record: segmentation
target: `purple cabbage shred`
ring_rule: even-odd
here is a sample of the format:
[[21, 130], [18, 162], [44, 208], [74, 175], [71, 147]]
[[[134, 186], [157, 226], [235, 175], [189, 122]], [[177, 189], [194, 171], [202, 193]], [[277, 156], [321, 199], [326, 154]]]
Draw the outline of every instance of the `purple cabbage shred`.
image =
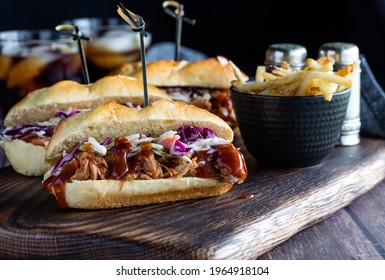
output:
[[63, 120], [76, 114], [80, 112], [81, 112], [81, 110], [77, 110], [63, 111], [56, 110], [56, 114], [59, 118]]
[[197, 140], [198, 139], [202, 139], [213, 138], [217, 136], [215, 132], [208, 128], [201, 128], [196, 126], [190, 125], [189, 126], [183, 127], [178, 128], [177, 133], [180, 137], [180, 141], [183, 142], [192, 142]]

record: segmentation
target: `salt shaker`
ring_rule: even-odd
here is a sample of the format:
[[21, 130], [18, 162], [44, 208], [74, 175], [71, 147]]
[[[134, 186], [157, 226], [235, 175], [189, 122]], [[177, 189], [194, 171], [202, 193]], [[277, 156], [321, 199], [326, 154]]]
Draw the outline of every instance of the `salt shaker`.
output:
[[361, 80], [361, 74], [359, 54], [359, 49], [355, 44], [342, 42], [330, 42], [322, 45], [319, 49], [319, 57], [330, 56], [335, 58], [334, 71], [338, 71], [348, 64], [354, 64], [354, 71], [352, 77], [352, 82], [351, 93], [345, 118], [342, 126], [341, 133], [337, 145], [348, 146], [355, 145], [360, 142], [360, 137], [359, 135], [361, 126], [360, 113], [360, 102]]
[[306, 60], [307, 56], [307, 51], [305, 47], [301, 45], [297, 44], [287, 43], [276, 43], [278, 44], [273, 44], [268, 47], [265, 54], [265, 60], [264, 65], [270, 65], [281, 66], [281, 62], [286, 61], [290, 65], [293, 70], [299, 70], [305, 67]]

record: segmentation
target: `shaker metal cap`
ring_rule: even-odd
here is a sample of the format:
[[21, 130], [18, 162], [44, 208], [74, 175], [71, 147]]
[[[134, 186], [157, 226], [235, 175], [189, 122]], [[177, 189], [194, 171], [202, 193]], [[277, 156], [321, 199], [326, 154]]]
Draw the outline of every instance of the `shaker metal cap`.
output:
[[340, 42], [330, 42], [322, 45], [319, 50], [319, 57], [328, 56], [332, 56], [335, 60], [335, 64], [338, 65], [344, 65], [352, 63], [358, 60], [359, 60], [359, 49], [356, 45], [352, 43]]
[[273, 44], [268, 47], [266, 51], [265, 58], [265, 64], [281, 65], [282, 61], [287, 61], [290, 66], [295, 67], [300, 67], [304, 66], [307, 56], [307, 51], [305, 47], [301, 45], [297, 44], [287, 43], [276, 43], [278, 44]]

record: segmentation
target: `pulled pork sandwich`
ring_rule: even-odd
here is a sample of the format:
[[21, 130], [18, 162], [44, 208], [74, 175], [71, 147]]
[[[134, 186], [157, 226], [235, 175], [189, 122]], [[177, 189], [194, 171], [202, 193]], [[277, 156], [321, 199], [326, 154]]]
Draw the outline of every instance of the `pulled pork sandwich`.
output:
[[[160, 60], [147, 63], [146, 66], [147, 79], [148, 83], [156, 86], [167, 92], [173, 100], [180, 101], [206, 109], [220, 117], [227, 122], [236, 133], [239, 133], [232, 101], [231, 101], [229, 89], [232, 81], [237, 80], [232, 66], [229, 60], [222, 56], [218, 56], [192, 62], [184, 60], [180, 61], [168, 60]], [[141, 80], [143, 75], [142, 70], [141, 63], [127, 63], [110, 74], [121, 74], [131, 76]], [[244, 80], [248, 80], [248, 76], [241, 72], [243, 76]]]
[[[7, 114], [4, 123], [6, 127], [0, 134], [0, 143], [3, 148], [8, 159], [15, 171], [21, 174], [29, 176], [41, 176], [52, 166], [45, 161], [45, 151], [52, 134], [60, 121], [82, 111], [91, 109], [106, 103], [108, 101], [113, 101], [130, 106], [142, 106], [144, 103], [143, 82], [131, 77], [120, 75], [103, 77], [92, 84], [85, 85], [74, 81], [67, 80], [61, 81], [51, 86], [33, 91], [13, 106]], [[149, 102], [161, 99], [172, 99], [163, 91], [149, 84], [148, 88]]]
[[144, 108], [130, 108], [113, 102], [109, 102], [91, 111], [80, 113], [61, 122], [52, 137], [47, 149], [47, 161], [54, 165], [44, 176], [43, 187], [56, 197], [60, 208], [98, 209], [115, 208], [200, 198], [220, 195], [230, 190], [235, 183], [242, 183], [247, 177], [248, 172], [243, 155], [232, 143], [234, 133], [229, 125], [220, 118], [206, 110], [178, 101], [159, 100]]

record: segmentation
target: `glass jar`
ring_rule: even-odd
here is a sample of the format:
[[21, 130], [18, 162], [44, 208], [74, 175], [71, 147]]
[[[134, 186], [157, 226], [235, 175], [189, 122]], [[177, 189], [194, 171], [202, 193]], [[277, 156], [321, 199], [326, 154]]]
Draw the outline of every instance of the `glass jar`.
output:
[[[77, 26], [83, 35], [91, 39], [84, 42], [86, 61], [91, 83], [108, 74], [126, 63], [139, 61], [141, 60], [140, 43], [140, 33], [134, 32], [128, 24], [117, 18], [109, 18], [105, 19], [99, 18], [78, 18], [64, 21], [63, 23]], [[148, 31], [149, 36], [144, 38], [145, 49], [147, 50], [152, 42], [152, 36]]]
[[62, 38], [58, 32], [54, 30], [11, 30], [0, 32], [0, 104], [1, 117], [4, 118], [11, 107], [30, 92], [40, 88], [50, 86], [61, 80], [67, 79], [82, 82], [82, 73], [80, 57], [76, 43], [70, 38]]

